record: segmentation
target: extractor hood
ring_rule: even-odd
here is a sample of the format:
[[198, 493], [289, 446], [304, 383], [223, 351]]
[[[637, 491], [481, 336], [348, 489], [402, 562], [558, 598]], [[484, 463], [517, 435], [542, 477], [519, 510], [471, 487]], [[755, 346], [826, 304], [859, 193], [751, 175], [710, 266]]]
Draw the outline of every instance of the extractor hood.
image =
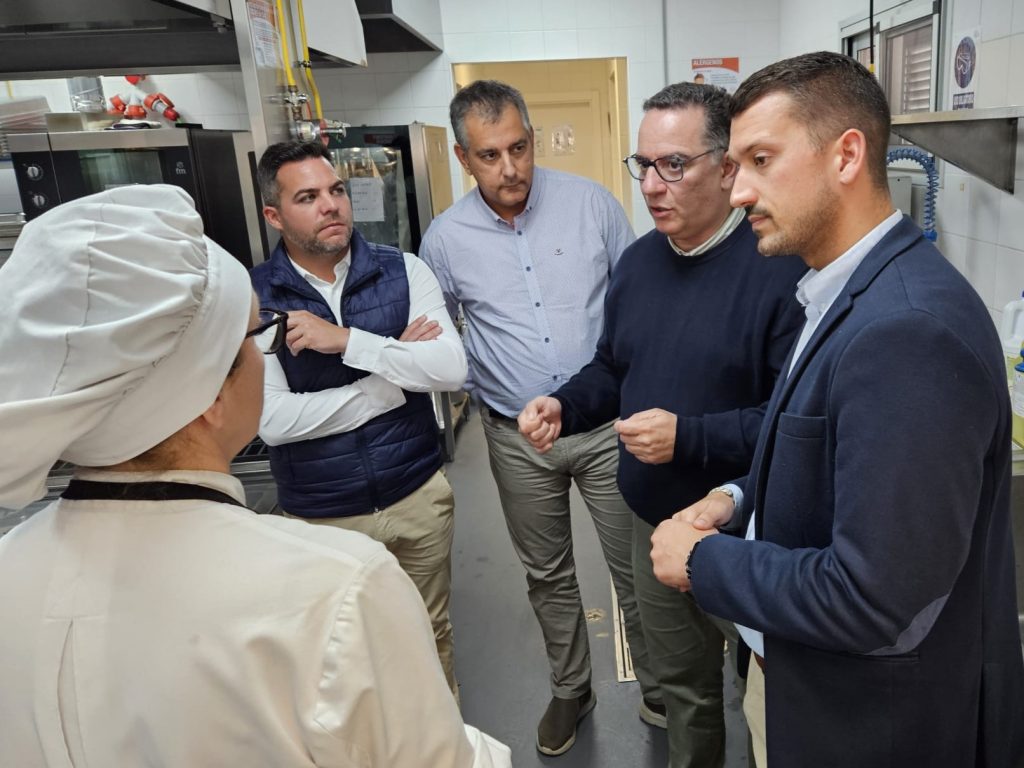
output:
[[217, 4], [208, 2], [196, 7], [183, 3], [169, 3], [145, 0], [32, 0], [28, 2], [0, 3], [0, 79], [19, 79], [24, 77], [117, 74], [132, 72], [193, 71], [197, 68], [227, 68], [238, 65], [238, 48], [230, 24], [230, 12], [225, 1], [219, 9], [226, 17], [200, 7], [216, 8]]
[[442, 31], [440, 9], [438, 0], [355, 0], [362, 21], [367, 53], [423, 51], [440, 51], [442, 44]]
[[[30, 2], [0, 2], [0, 79], [108, 74], [178, 72], [215, 69], [236, 69], [241, 65], [232, 16], [232, 6], [238, 7], [238, 0], [31, 0]], [[365, 49], [362, 45], [361, 24], [354, 0], [305, 0], [307, 26], [310, 33], [311, 58], [315, 62], [339, 65], [365, 65]], [[340, 45], [339, 40], [351, 41], [358, 37], [357, 44]], [[273, 1], [266, 5], [273, 14]]]

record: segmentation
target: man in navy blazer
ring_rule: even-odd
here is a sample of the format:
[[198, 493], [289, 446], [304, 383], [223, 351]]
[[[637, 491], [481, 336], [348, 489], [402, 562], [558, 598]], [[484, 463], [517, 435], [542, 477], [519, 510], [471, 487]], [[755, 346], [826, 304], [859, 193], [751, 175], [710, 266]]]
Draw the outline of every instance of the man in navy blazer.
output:
[[[652, 539], [655, 572], [664, 583], [691, 590], [704, 610], [737, 622], [765, 676], [768, 760], [773, 768], [899, 766], [1014, 768], [1024, 762], [1024, 667], [1017, 619], [1010, 514], [1010, 412], [999, 342], [988, 312], [973, 289], [890, 201], [886, 181], [889, 106], [874, 77], [852, 58], [819, 52], [772, 64], [749, 78], [735, 94], [730, 154], [739, 167], [731, 202], [746, 207], [763, 255], [798, 253], [811, 269], [797, 289], [807, 320], [769, 403], [749, 477], [730, 488], [719, 489], [659, 526]], [[741, 534], [718, 536], [715, 526]]]

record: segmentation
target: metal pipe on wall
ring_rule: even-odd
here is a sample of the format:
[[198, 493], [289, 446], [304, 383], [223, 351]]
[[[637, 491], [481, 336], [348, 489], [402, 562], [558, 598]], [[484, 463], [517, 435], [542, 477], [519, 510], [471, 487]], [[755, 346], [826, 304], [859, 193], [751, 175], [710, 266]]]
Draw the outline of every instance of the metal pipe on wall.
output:
[[663, 38], [663, 87], [670, 83], [669, 66], [669, 58], [668, 53], [669, 49], [668, 42], [669, 37], [668, 26], [668, 0], [662, 0], [661, 7]]

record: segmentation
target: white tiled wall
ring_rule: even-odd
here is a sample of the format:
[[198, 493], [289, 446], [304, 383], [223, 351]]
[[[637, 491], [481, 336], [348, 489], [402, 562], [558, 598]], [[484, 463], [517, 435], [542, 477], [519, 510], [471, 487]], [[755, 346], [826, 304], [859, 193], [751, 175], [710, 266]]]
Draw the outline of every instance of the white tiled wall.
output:
[[[937, 225], [940, 231], [939, 246], [970, 280], [990, 309], [994, 321], [999, 325], [1003, 305], [1024, 293], [1024, 141], [1019, 141], [1014, 194], [1007, 193], [950, 165], [946, 166], [944, 185], [938, 196]], [[979, 81], [975, 108], [1024, 105], [1024, 87], [1016, 73], [1024, 72], [1024, 2], [1020, 0], [955, 0], [955, 16], [981, 26], [982, 36], [978, 58]], [[950, 244], [961, 238], [965, 262], [961, 264], [952, 259]]]
[[[326, 115], [355, 125], [421, 122], [448, 126], [447, 106], [453, 94], [452, 63], [619, 57], [627, 59], [630, 135], [635, 136], [643, 101], [666, 84], [666, 61], [670, 81], [690, 77], [690, 58], [740, 56], [743, 77], [778, 57], [779, 0], [719, 0], [715, 3], [606, 0], [440, 0], [444, 37], [443, 54], [407, 53], [369, 55], [367, 68], [315, 70]], [[212, 73], [189, 75], [155, 75], [138, 87], [144, 93], [159, 91], [168, 94], [185, 119], [218, 128], [244, 128], [247, 122], [239, 74]], [[64, 81], [38, 81], [26, 88], [45, 89], [54, 110], [69, 109]], [[633, 223], [640, 234], [653, 226], [640, 195], [634, 195]], [[130, 87], [122, 78], [103, 78], [106, 94], [129, 92]], [[461, 191], [462, 179], [453, 153], [450, 157], [454, 190]], [[667, 29], [668, 57], [664, 48]]]
[[977, 109], [986, 106], [1005, 106], [1008, 89], [1009, 77], [1010, 36], [1003, 36], [995, 39], [983, 37], [979, 47], [975, 105]]
[[[422, 122], [447, 126], [447, 106], [453, 94], [452, 63], [619, 57], [627, 59], [630, 135], [635, 136], [644, 100], [670, 81], [689, 78], [691, 57], [740, 56], [742, 77], [779, 58], [819, 49], [837, 49], [839, 23], [866, 10], [866, 0], [717, 0], [713, 3], [649, 0], [440, 0], [444, 35], [444, 53], [403, 53], [370, 55], [368, 68], [315, 69], [326, 115], [356, 125]], [[1012, 196], [947, 165], [937, 204], [940, 246], [948, 258], [970, 279], [998, 321], [1002, 304], [1024, 291], [1024, 146], [1018, 147], [1017, 192]], [[943, 9], [953, 30], [981, 27], [978, 107], [1024, 104], [1024, 64], [1024, 0], [948, 0]], [[139, 87], [142, 92], [166, 92], [187, 120], [218, 128], [245, 128], [247, 121], [240, 77], [237, 73], [206, 73], [191, 75], [155, 75]], [[56, 111], [70, 108], [64, 80], [14, 82], [15, 96], [42, 92]], [[634, 195], [634, 224], [639, 234], [652, 226], [640, 195]], [[103, 78], [107, 95], [129, 89], [120, 78]], [[452, 154], [452, 182], [457, 193], [461, 188], [461, 175]]]
[[980, 20], [983, 40], [992, 40], [1011, 34], [1013, 9], [1013, 0], [984, 0], [980, 4]]
[[668, 59], [671, 80], [689, 79], [691, 75], [691, 58], [739, 56], [741, 77], [746, 77], [779, 57], [780, 14], [778, 2], [752, 2], [748, 0], [720, 0], [713, 3], [668, 3], [669, 37]]
[[864, 0], [780, 0], [779, 5], [780, 18], [784, 21], [780, 26], [779, 49], [779, 58], [786, 58], [803, 53], [821, 50], [836, 50], [839, 40], [839, 24], [855, 15], [868, 12], [868, 2]]
[[102, 77], [104, 92], [108, 99], [111, 95], [119, 94], [126, 99], [134, 92], [142, 98], [151, 93], [162, 93], [172, 100], [183, 121], [200, 124], [211, 129], [248, 129], [248, 120], [240, 72], [211, 72], [192, 74], [165, 74], [151, 75], [134, 87], [122, 77]]
[[[240, 73], [232, 72], [210, 72], [212, 73], [152, 75], [134, 87], [122, 77], [100, 77], [106, 98], [119, 93], [126, 101], [133, 92], [142, 98], [151, 93], [163, 93], [174, 102], [176, 109], [185, 121], [199, 123], [208, 128], [229, 129], [244, 129], [249, 126]], [[45, 96], [52, 111], [69, 111], [71, 107], [66, 81], [61, 79], [11, 81], [12, 94], [16, 97], [39, 95]]]
[[964, 0], [954, 3], [952, 7], [946, 9], [947, 18], [951, 20], [950, 27], [958, 32], [974, 28], [981, 25], [982, 12], [981, 3], [977, 0], [970, 1]]
[[18, 98], [41, 96], [46, 98], [51, 111], [70, 111], [70, 100], [66, 80], [60, 79], [40, 79], [36, 80], [13, 81], [9, 84], [13, 97]]
[[[990, 310], [998, 326], [1002, 307], [1024, 291], [1024, 134], [1018, 146], [1015, 193], [1011, 195], [947, 163], [937, 199], [936, 226], [940, 233], [938, 245], [946, 257], [968, 278]], [[977, 108], [1024, 105], [1024, 48], [1024, 0], [952, 0], [942, 5], [952, 32], [981, 27], [982, 35], [978, 58]], [[839, 22], [865, 9], [859, 0], [780, 0], [781, 15], [786, 21], [780, 35], [780, 56], [787, 56], [818, 49], [836, 49]], [[942, 62], [941, 82], [948, 80], [948, 63]]]
[[[140, 99], [151, 93], [162, 93], [172, 101], [184, 121], [200, 124], [207, 128], [244, 130], [248, 128], [248, 119], [240, 73], [227, 72], [152, 75], [134, 87], [122, 77], [101, 77], [105, 96], [121, 95], [126, 101], [132, 93], [138, 94]], [[51, 112], [70, 111], [71, 107], [67, 84], [64, 79], [40, 79], [10, 82], [13, 97], [46, 96]], [[21, 211], [21, 203], [16, 191], [13, 168], [0, 166], [0, 213]]]
[[[691, 57], [740, 56], [744, 76], [776, 58], [779, 22], [776, 2], [755, 3], [750, 0], [722, 0], [715, 4], [667, 2], [667, 18], [663, 24], [661, 0], [470, 0], [441, 0], [445, 52], [438, 54], [370, 54], [367, 69], [322, 70], [317, 76], [327, 115], [355, 125], [408, 122], [414, 119], [448, 127], [447, 107], [453, 94], [451, 66], [456, 63], [619, 57], [627, 59], [630, 132], [634, 137], [642, 114], [641, 102], [666, 84], [665, 27], [669, 43], [669, 79], [689, 78]], [[633, 221], [639, 234], [653, 226], [640, 195], [634, 195]], [[454, 190], [461, 191], [462, 177], [453, 153], [450, 157]], [[742, 46], [736, 32], [743, 25]]]
[[[619, 57], [627, 59], [630, 131], [634, 136], [641, 114], [641, 102], [665, 85], [662, 5], [659, 0], [639, 0], [629, 3], [607, 0], [531, 0], [525, 3], [518, 0], [440, 0], [445, 31], [445, 55], [453, 63]], [[639, 195], [634, 195], [633, 220], [638, 231], [648, 230], [652, 223]], [[461, 177], [456, 173], [456, 183], [461, 185]]]

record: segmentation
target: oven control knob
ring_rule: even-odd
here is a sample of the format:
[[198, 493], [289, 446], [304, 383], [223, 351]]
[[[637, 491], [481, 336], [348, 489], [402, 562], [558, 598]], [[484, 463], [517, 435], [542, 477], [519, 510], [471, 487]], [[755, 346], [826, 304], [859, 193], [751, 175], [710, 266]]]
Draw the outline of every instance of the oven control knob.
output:
[[36, 164], [31, 164], [26, 167], [26, 175], [30, 181], [37, 181], [43, 178], [44, 174], [42, 167]]
[[38, 193], [34, 193], [30, 195], [30, 201], [35, 208], [41, 209], [46, 207], [48, 203], [48, 199], [44, 194]]

